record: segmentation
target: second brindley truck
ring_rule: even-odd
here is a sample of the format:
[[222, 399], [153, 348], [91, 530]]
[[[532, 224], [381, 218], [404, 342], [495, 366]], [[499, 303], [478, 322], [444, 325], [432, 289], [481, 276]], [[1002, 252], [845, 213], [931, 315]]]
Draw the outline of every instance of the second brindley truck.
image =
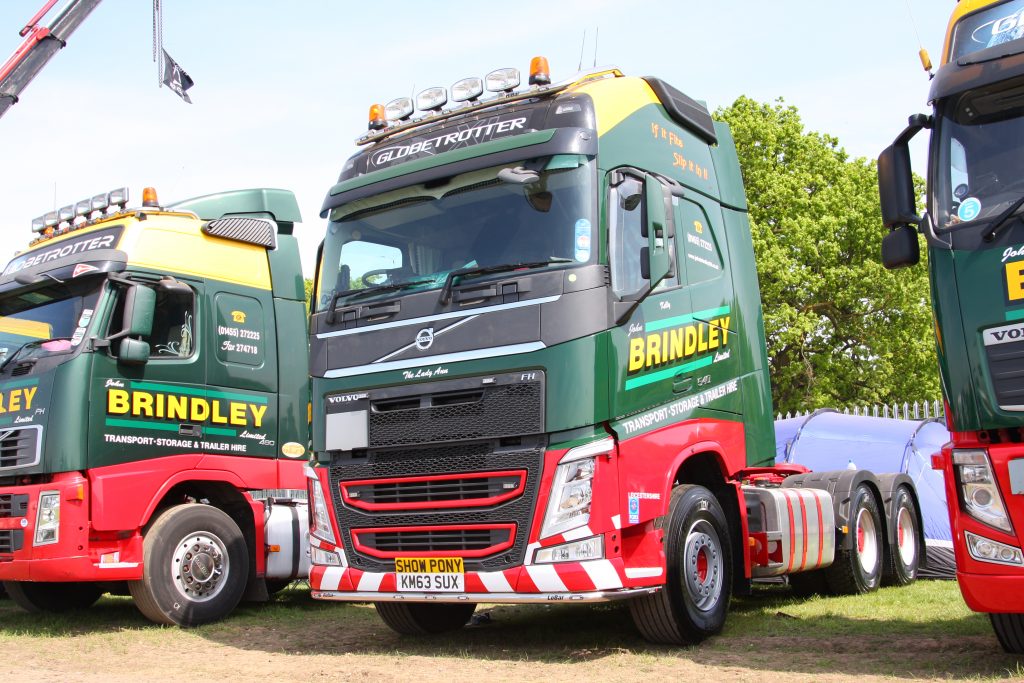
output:
[[138, 208], [129, 208], [127, 192], [118, 189], [39, 218], [35, 241], [6, 265], [0, 278], [0, 578], [13, 600], [30, 611], [57, 611], [88, 606], [106, 591], [130, 593], [145, 616], [160, 623], [195, 625], [227, 615], [241, 599], [260, 600], [307, 571], [304, 463], [308, 444], [307, 340], [303, 280], [292, 226], [300, 219], [293, 194], [278, 190], [252, 190], [211, 195], [164, 208], [149, 190]]
[[923, 552], [915, 493], [908, 477], [854, 469], [811, 474], [799, 467], [777, 467], [761, 305], [741, 173], [729, 128], [711, 118], [706, 107], [658, 78], [634, 78], [608, 68], [551, 86], [544, 59], [535, 59], [525, 90], [514, 68], [460, 81], [450, 89], [436, 88], [371, 109], [370, 130], [328, 194], [321, 214], [330, 220], [318, 260], [311, 325], [313, 465], [309, 470], [313, 596], [322, 599], [374, 602], [383, 621], [401, 633], [439, 632], [463, 626], [478, 603], [587, 602], [628, 599], [635, 622], [645, 637], [658, 642], [695, 642], [722, 629], [731, 594], [748, 590], [753, 579], [786, 576], [801, 591], [855, 593], [914, 580]]

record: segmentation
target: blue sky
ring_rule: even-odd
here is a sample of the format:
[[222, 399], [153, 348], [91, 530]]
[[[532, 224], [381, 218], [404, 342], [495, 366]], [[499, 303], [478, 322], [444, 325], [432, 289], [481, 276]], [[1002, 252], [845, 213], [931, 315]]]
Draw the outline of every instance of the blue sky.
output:
[[[908, 3], [924, 44], [937, 61], [952, 0], [775, 1], [736, 0], [696, 1], [563, 0], [502, 2], [347, 2], [320, 0], [164, 0], [164, 47], [195, 80], [189, 106], [159, 84], [152, 56], [152, 3], [145, 0], [105, 0], [0, 120], [0, 262], [28, 243], [31, 219], [51, 209], [126, 184], [139, 201], [142, 186], [155, 186], [164, 203], [218, 191], [248, 187], [283, 187], [296, 192], [305, 223], [298, 228], [304, 268], [310, 274], [325, 222], [318, 217], [319, 205], [366, 126], [368, 105], [509, 65], [527, 71], [531, 56], [547, 55], [555, 82], [576, 73], [585, 29], [584, 66], [594, 63], [594, 37], [597, 32], [597, 65], [616, 65], [629, 75], [656, 75], [715, 109], [743, 94], [766, 102], [781, 97], [799, 109], [807, 127], [834, 135], [853, 156], [875, 156], [902, 129], [908, 114], [925, 110], [928, 81], [917, 60], [918, 41], [908, 15]], [[0, 0], [0, 62], [21, 43], [18, 31], [44, 0]]]

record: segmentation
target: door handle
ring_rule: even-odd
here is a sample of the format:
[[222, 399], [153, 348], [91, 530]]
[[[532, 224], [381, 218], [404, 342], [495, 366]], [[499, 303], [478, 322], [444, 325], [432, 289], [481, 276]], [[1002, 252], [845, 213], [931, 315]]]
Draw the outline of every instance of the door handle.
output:
[[183, 436], [198, 437], [202, 437], [202, 426], [194, 424], [180, 424], [178, 431], [179, 435]]
[[673, 393], [682, 394], [687, 393], [693, 389], [694, 381], [692, 376], [680, 376], [678, 375], [673, 378], [672, 389]]

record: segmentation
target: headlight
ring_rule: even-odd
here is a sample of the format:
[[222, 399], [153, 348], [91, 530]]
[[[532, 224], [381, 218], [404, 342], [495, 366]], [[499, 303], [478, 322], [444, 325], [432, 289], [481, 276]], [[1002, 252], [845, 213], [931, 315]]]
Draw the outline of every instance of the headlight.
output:
[[610, 452], [614, 447], [614, 440], [610, 438], [571, 449], [561, 459], [554, 475], [541, 535], [544, 538], [586, 525], [589, 521], [593, 489], [596, 455]]
[[953, 450], [953, 463], [961, 495], [963, 508], [967, 514], [981, 522], [1008, 533], [1013, 531], [986, 452], [982, 450]]
[[310, 507], [311, 515], [310, 534], [326, 541], [333, 545], [337, 543], [330, 520], [324, 495], [319, 479], [310, 479], [310, 495], [311, 503]]
[[979, 536], [965, 530], [965, 538], [970, 555], [976, 560], [998, 564], [1015, 565], [1024, 565], [1024, 558], [1019, 548]]
[[534, 553], [534, 564], [565, 562], [594, 560], [604, 558], [603, 536], [595, 536], [586, 539], [539, 549]]
[[37, 546], [57, 543], [59, 538], [60, 512], [60, 491], [42, 491], [40, 495], [37, 511], [34, 541], [33, 545]]

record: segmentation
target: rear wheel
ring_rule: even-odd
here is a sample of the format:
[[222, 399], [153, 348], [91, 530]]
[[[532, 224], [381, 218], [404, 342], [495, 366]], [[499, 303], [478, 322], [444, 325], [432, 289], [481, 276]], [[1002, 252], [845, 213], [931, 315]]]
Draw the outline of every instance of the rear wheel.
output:
[[887, 585], [904, 586], [916, 580], [920, 563], [920, 532], [916, 507], [913, 496], [907, 487], [900, 486], [894, 496], [894, 518], [889, 522], [894, 531], [894, 541], [887, 545], [885, 569], [883, 575], [883, 583]]
[[1024, 614], [1014, 613], [993, 613], [989, 615], [993, 628], [1002, 647], [1006, 652], [1014, 654], [1024, 654]]
[[672, 644], [696, 643], [719, 632], [724, 625], [732, 588], [732, 556], [727, 523], [723, 510], [714, 495], [703, 486], [683, 485], [673, 489], [665, 532], [664, 542], [667, 567], [666, 585], [659, 592], [630, 600], [631, 614], [638, 629], [645, 638], [653, 642]]
[[226, 513], [209, 505], [187, 504], [167, 509], [144, 534], [144, 574], [142, 580], [129, 582], [129, 589], [139, 610], [149, 619], [158, 623], [191, 626], [219, 620], [231, 612], [241, 600], [247, 582], [249, 560], [245, 540], [237, 525]]
[[4, 582], [3, 586], [10, 598], [21, 608], [32, 613], [39, 613], [43, 612], [58, 613], [88, 608], [96, 602], [103, 592], [100, 584], [84, 582], [72, 583]]
[[884, 537], [876, 500], [866, 484], [859, 484], [854, 490], [851, 497], [849, 523], [852, 540], [851, 547], [846, 549], [837, 549], [834, 563], [825, 570], [826, 579], [829, 590], [834, 594], [855, 594], [871, 592], [879, 588], [882, 571]]
[[374, 606], [379, 616], [389, 628], [403, 635], [428, 635], [444, 633], [460, 629], [469, 621], [476, 607], [474, 603], [415, 603], [375, 602]]

